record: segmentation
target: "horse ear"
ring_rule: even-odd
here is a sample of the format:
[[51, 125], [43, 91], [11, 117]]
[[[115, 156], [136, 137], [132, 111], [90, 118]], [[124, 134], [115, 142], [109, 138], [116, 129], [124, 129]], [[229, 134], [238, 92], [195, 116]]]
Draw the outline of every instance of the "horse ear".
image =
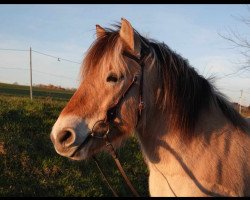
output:
[[121, 38], [125, 44], [125, 47], [134, 54], [138, 56], [140, 55], [140, 42], [139, 38], [137, 34], [135, 34], [133, 27], [131, 25], [126, 19], [122, 18], [121, 19], [121, 28], [119, 33]]
[[105, 29], [101, 27], [101, 26], [97, 24], [96, 27], [96, 32], [97, 38], [104, 36], [106, 31], [105, 30]]

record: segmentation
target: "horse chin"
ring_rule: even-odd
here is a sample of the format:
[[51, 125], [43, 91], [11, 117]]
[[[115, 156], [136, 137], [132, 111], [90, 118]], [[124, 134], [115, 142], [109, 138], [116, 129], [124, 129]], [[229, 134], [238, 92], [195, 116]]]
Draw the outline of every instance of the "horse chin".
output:
[[[84, 145], [79, 145], [79, 146], [75, 152], [69, 156], [67, 157], [70, 158], [72, 160], [85, 160], [90, 158], [98, 153], [103, 151], [107, 152], [109, 151], [106, 147], [106, 143], [104, 139], [96, 138], [89, 138], [87, 142], [85, 140], [83, 144]], [[109, 138], [110, 142], [114, 148], [115, 149], [119, 148], [122, 144], [122, 143], [128, 136], [128, 134], [120, 133], [122, 132], [118, 133], [117, 132], [115, 133], [110, 135]]]
[[67, 157], [70, 158], [72, 160], [85, 160], [89, 158], [102, 150], [104, 147], [105, 146], [104, 141], [96, 140], [98, 139], [90, 137], [80, 145], [77, 148], [75, 152], [74, 152], [69, 156]]
[[80, 150], [74, 154], [74, 156], [67, 157], [69, 158], [69, 159], [78, 161], [83, 160], [89, 159], [93, 154], [94, 153], [89, 153], [88, 150], [87, 152], [85, 148], [84, 148]]

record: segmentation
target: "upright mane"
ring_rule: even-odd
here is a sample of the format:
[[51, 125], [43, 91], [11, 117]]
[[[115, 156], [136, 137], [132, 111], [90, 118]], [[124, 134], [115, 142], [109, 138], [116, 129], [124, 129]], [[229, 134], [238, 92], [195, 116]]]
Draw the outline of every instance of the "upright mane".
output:
[[[180, 130], [185, 137], [192, 138], [194, 135], [194, 130], [199, 117], [202, 112], [209, 109], [212, 104], [214, 104], [219, 107], [225, 116], [236, 128], [245, 131], [247, 126], [245, 121], [238, 112], [234, 109], [230, 103], [215, 87], [209, 79], [205, 79], [202, 75], [199, 75], [193, 67], [189, 64], [188, 60], [184, 58], [172, 50], [165, 44], [152, 39], [148, 39], [142, 36], [135, 30], [134, 30], [143, 44], [141, 51], [149, 52], [146, 60], [151, 60], [150, 66], [158, 69], [157, 79], [158, 89], [155, 101], [156, 105], [160, 110], [169, 112], [168, 122], [172, 127]], [[117, 29], [111, 29], [105, 28], [105, 34], [101, 37], [97, 38], [88, 50], [82, 66], [81, 78], [83, 76], [97, 66], [101, 59], [108, 57], [113, 59], [112, 61], [118, 72], [126, 70], [125, 67], [122, 55], [122, 44], [118, 41], [119, 35], [120, 23], [113, 26]]]
[[129, 69], [127, 69], [122, 56], [122, 42], [118, 40], [119, 36], [119, 31], [120, 25], [112, 25], [118, 28], [116, 30], [108, 28], [104, 29], [106, 30], [105, 34], [100, 37], [97, 38], [92, 44], [86, 53], [86, 57], [84, 58], [82, 66], [80, 76], [81, 74], [81, 79], [83, 80], [86, 74], [90, 72], [97, 67], [99, 67], [98, 65], [102, 60], [104, 65], [105, 65], [105, 63], [109, 64], [111, 59], [112, 59], [112, 63], [113, 70], [117, 72], [118, 73], [122, 73]]

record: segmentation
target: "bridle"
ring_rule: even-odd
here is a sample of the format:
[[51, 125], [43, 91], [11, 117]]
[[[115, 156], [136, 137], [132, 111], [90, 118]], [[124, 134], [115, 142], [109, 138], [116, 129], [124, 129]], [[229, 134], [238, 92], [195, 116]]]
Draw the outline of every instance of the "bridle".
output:
[[[117, 117], [118, 109], [122, 101], [126, 96], [134, 85], [138, 79], [138, 75], [134, 75], [133, 79], [132, 80], [122, 94], [118, 99], [107, 111], [107, 112], [106, 116], [104, 120], [98, 120], [93, 126], [90, 135], [91, 136], [95, 138], [104, 139], [106, 146], [114, 160], [116, 164], [126, 183], [132, 192], [136, 197], [139, 197], [139, 195], [126, 175], [126, 174], [122, 167], [115, 150], [109, 139], [109, 134], [115, 119]], [[144, 62], [146, 55], [145, 53], [140, 56], [142, 57], [139, 58], [125, 51], [123, 55], [133, 60], [139, 64], [141, 68], [141, 72], [139, 86], [139, 99], [137, 119], [136, 128], [137, 126], [140, 118], [142, 114], [142, 110], [144, 109], [143, 94]], [[109, 187], [112, 191], [114, 196], [118, 197], [117, 193], [115, 191], [111, 186], [108, 181], [104, 172], [102, 171], [99, 163], [95, 156], [92, 156], [97, 166], [105, 181]], [[95, 129], [98, 125], [106, 127], [107, 130], [101, 136], [96, 134]]]

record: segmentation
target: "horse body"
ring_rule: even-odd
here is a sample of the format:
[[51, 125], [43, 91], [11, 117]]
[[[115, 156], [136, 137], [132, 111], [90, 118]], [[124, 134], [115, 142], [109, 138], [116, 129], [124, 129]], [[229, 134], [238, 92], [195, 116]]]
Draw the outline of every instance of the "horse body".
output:
[[[89, 50], [84, 62], [83, 79], [81, 85], [61, 113], [52, 130], [51, 138], [57, 152], [61, 155], [77, 160], [85, 159], [100, 151], [105, 150], [105, 142], [94, 138], [87, 139], [96, 123], [105, 118], [110, 108], [118, 102], [119, 96], [123, 98], [117, 114], [111, 123], [109, 136], [113, 146], [119, 147], [121, 141], [128, 137], [133, 130], [137, 134], [145, 160], [149, 169], [149, 190], [151, 196], [250, 196], [250, 124], [237, 113], [221, 94], [220, 95], [208, 81], [199, 75], [195, 71], [185, 60], [162, 44], [148, 41], [137, 33], [134, 30], [128, 21], [123, 19], [122, 24], [119, 31], [113, 31], [97, 26], [97, 41]], [[132, 59], [122, 56], [124, 49], [135, 56], [140, 56], [143, 50], [149, 52], [144, 61], [144, 70]], [[140, 84], [143, 84], [143, 99], [145, 106], [141, 116], [137, 115], [138, 111], [138, 99]], [[143, 73], [145, 81], [131, 82], [135, 74], [141, 77]], [[124, 92], [129, 85], [129, 92], [124, 97]]]

